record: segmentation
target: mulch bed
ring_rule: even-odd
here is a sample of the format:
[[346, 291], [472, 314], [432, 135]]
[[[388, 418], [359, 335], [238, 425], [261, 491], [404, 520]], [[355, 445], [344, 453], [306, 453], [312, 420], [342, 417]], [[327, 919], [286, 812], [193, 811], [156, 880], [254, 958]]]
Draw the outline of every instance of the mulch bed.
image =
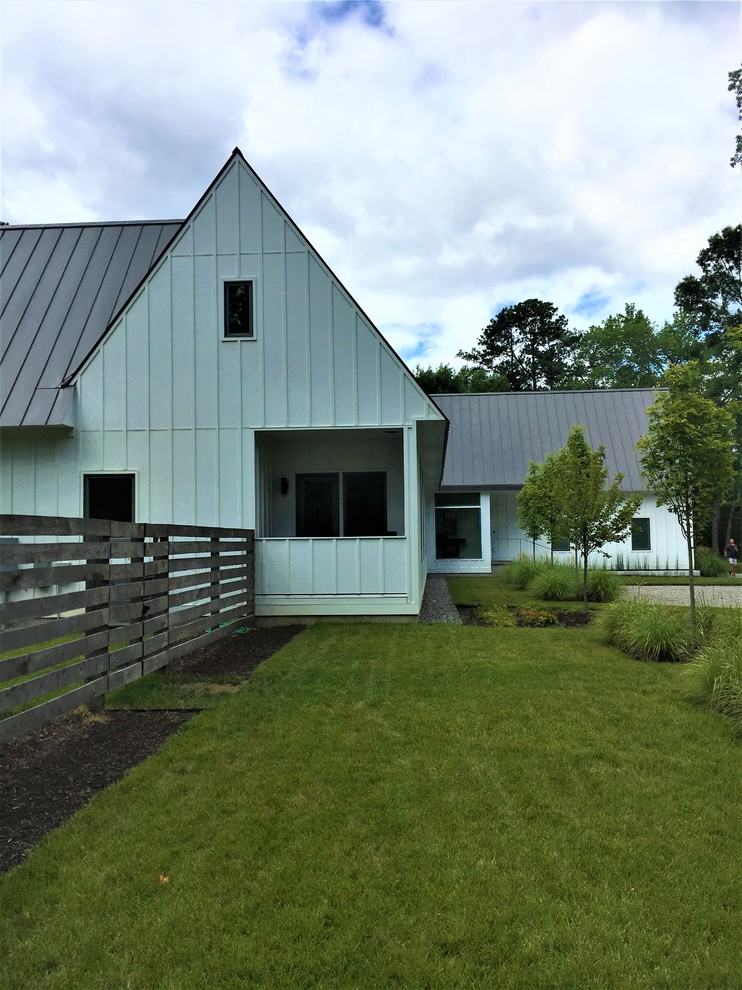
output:
[[[158, 750], [196, 712], [190, 711], [126, 711], [109, 710], [97, 715], [81, 708], [0, 746], [0, 874], [21, 863], [31, 848], [47, 833], [60, 825], [88, 803], [96, 793], [120, 779], [131, 768]], [[247, 678], [261, 663], [280, 649], [305, 627], [293, 625], [254, 629], [240, 635], [234, 635], [179, 659], [168, 668], [173, 673], [186, 673], [209, 678], [229, 674]]]
[[[509, 611], [514, 612], [516, 616], [516, 626], [524, 628], [537, 626], [541, 628], [558, 627], [578, 627], [587, 625], [594, 619], [594, 613], [590, 612], [586, 613], [578, 610], [558, 610], [554, 612], [556, 622], [544, 625], [536, 621], [530, 621], [527, 617], [518, 615], [518, 608], [508, 607]], [[482, 627], [492, 627], [492, 623], [481, 617], [476, 607], [472, 606], [457, 606], [463, 624]]]

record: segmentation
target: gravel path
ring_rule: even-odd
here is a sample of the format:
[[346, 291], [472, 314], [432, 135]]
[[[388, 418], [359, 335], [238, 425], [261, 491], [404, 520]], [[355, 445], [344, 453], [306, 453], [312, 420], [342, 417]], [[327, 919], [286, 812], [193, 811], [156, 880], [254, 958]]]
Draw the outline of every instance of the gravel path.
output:
[[[739, 586], [704, 586], [696, 587], [696, 603], [719, 607], [742, 607], [742, 578]], [[689, 601], [689, 592], [687, 586], [629, 586], [626, 590], [627, 597], [645, 597], [668, 604], [677, 605], [687, 605]]]
[[457, 609], [451, 599], [445, 578], [441, 576], [428, 576], [425, 588], [421, 610], [419, 616], [419, 623], [461, 623], [461, 618]]

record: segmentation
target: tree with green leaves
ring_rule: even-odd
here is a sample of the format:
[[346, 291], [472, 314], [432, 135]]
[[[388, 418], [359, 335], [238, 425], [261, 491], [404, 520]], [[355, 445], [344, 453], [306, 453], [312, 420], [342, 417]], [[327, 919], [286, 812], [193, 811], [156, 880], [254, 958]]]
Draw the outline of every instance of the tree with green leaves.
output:
[[660, 394], [649, 412], [649, 430], [638, 442], [643, 475], [648, 489], [656, 495], [658, 505], [665, 505], [677, 518], [687, 545], [692, 641], [697, 644], [697, 623], [693, 567], [694, 533], [711, 518], [715, 504], [724, 500], [732, 484], [734, 473], [734, 419], [731, 413], [700, 394], [701, 380], [698, 365], [692, 362], [687, 365], [671, 367], [665, 375], [667, 391]]
[[742, 224], [728, 226], [710, 237], [707, 246], [701, 250], [696, 259], [701, 271], [701, 275], [686, 275], [677, 285], [675, 291], [675, 304], [681, 312], [693, 319], [699, 331], [705, 335], [712, 335], [710, 342], [712, 347], [727, 329], [737, 327], [742, 323]]
[[572, 366], [579, 335], [569, 329], [567, 320], [551, 303], [536, 299], [530, 299], [501, 309], [482, 331], [477, 341], [477, 346], [470, 351], [460, 351], [457, 356], [507, 380], [512, 391], [545, 390], [561, 387], [572, 378]]
[[591, 553], [600, 550], [607, 543], [622, 541], [629, 535], [633, 518], [641, 503], [641, 496], [627, 496], [619, 489], [624, 476], [619, 471], [608, 485], [608, 470], [605, 463], [605, 448], [601, 445], [594, 451], [587, 441], [582, 427], [576, 424], [570, 432], [566, 445], [556, 456], [558, 468], [554, 476], [559, 487], [555, 494], [560, 506], [560, 530], [575, 548], [582, 560], [582, 588], [584, 608], [588, 608], [587, 586], [588, 562]]
[[[728, 86], [728, 91], [733, 92], [735, 96], [738, 118], [742, 122], [742, 67], [728, 73], [728, 77], [729, 81]], [[730, 165], [733, 167], [738, 164], [742, 165], [742, 134], [736, 135], [736, 143], [735, 152], [730, 161]]]
[[549, 452], [544, 463], [531, 462], [523, 486], [516, 496], [517, 511], [519, 527], [531, 538], [534, 560], [536, 542], [542, 534], [549, 541], [551, 548], [551, 559], [553, 563], [553, 546], [556, 541], [563, 538], [562, 510], [558, 495], [561, 487], [558, 478], [560, 467], [559, 458]]
[[447, 364], [441, 364], [437, 368], [417, 366], [414, 371], [414, 375], [418, 383], [428, 395], [468, 393], [482, 393], [504, 391], [510, 391], [508, 381], [499, 374], [490, 374], [484, 368], [462, 367], [456, 370]]
[[587, 388], [647, 388], [657, 385], [669, 364], [687, 361], [697, 354], [700, 344], [691, 319], [681, 312], [659, 329], [634, 303], [626, 303], [623, 313], [610, 315], [599, 324], [591, 326], [581, 338], [577, 349], [575, 369], [580, 381], [574, 387]]

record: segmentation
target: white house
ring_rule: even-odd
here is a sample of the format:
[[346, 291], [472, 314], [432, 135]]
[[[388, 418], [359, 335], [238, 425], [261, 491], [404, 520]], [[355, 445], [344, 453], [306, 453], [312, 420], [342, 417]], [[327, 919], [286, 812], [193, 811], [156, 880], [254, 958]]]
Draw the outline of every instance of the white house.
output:
[[[548, 423], [554, 416], [536, 395], [426, 397], [411, 373], [236, 149], [189, 216], [184, 221], [0, 227], [2, 285], [0, 388], [0, 513], [95, 517], [256, 529], [256, 609], [259, 616], [414, 616], [419, 612], [427, 571], [489, 570], [492, 559], [510, 558], [522, 545], [514, 521], [514, 496], [530, 460], [562, 445], [572, 422], [584, 422], [591, 442], [606, 442], [605, 424], [610, 420], [626, 454], [615, 466], [624, 471], [641, 425], [594, 413], [606, 399], [593, 392], [594, 410], [571, 411], [560, 405], [560, 430], [537, 438], [511, 426], [525, 403]], [[647, 499], [652, 551], [664, 560], [675, 556], [675, 534]], [[638, 402], [644, 415], [651, 393], [622, 393], [624, 403]], [[503, 472], [507, 450], [521, 452]]]
[[258, 615], [417, 615], [428, 566], [421, 518], [440, 481], [447, 421], [416, 383], [409, 371], [245, 161], [237, 149], [184, 222], [2, 228], [3, 328], [0, 509], [7, 513], [83, 516], [250, 528], [256, 531], [256, 608]]
[[[451, 422], [441, 488], [427, 508], [427, 530], [436, 537], [429, 540], [429, 567], [443, 573], [490, 571], [491, 563], [511, 560], [519, 553], [532, 553], [532, 543], [517, 523], [516, 496], [525, 479], [531, 460], [542, 464], [547, 454], [562, 449], [574, 424], [583, 427], [587, 441], [594, 449], [603, 444], [610, 481], [619, 471], [623, 476], [621, 491], [644, 496], [630, 535], [623, 543], [606, 545], [601, 553], [591, 554], [591, 564], [642, 570], [687, 569], [687, 548], [676, 518], [644, 491], [636, 444], [648, 428], [647, 411], [656, 397], [653, 389], [626, 389], [620, 390], [441, 395], [434, 400]], [[555, 560], [570, 560], [572, 555], [568, 546], [554, 546]], [[537, 543], [536, 556], [550, 556], [552, 547]]]

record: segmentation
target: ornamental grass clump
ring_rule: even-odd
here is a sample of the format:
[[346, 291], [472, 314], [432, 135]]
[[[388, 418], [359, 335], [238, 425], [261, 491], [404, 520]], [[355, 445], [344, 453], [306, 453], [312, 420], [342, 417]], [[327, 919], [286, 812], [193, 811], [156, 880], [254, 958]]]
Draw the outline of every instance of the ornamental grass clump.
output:
[[608, 606], [601, 618], [603, 632], [610, 643], [631, 656], [643, 661], [670, 662], [681, 662], [688, 659], [692, 651], [693, 639], [689, 623], [683, 609], [645, 600], [620, 600]]
[[507, 564], [503, 570], [503, 576], [505, 583], [509, 588], [517, 590], [525, 590], [536, 576], [547, 566], [542, 562], [538, 562], [524, 554], [518, 554], [515, 559]]
[[571, 566], [556, 564], [544, 568], [534, 576], [527, 589], [538, 599], [544, 601], [564, 601], [579, 598], [579, 592], [575, 570]]
[[736, 620], [726, 617], [716, 638], [701, 650], [687, 670], [685, 688], [687, 697], [698, 704], [706, 705], [731, 719], [735, 733], [742, 736], [742, 615], [737, 615]]
[[615, 601], [619, 596], [622, 586], [615, 572], [605, 569], [589, 569], [587, 583], [587, 593], [589, 601], [607, 603]]

